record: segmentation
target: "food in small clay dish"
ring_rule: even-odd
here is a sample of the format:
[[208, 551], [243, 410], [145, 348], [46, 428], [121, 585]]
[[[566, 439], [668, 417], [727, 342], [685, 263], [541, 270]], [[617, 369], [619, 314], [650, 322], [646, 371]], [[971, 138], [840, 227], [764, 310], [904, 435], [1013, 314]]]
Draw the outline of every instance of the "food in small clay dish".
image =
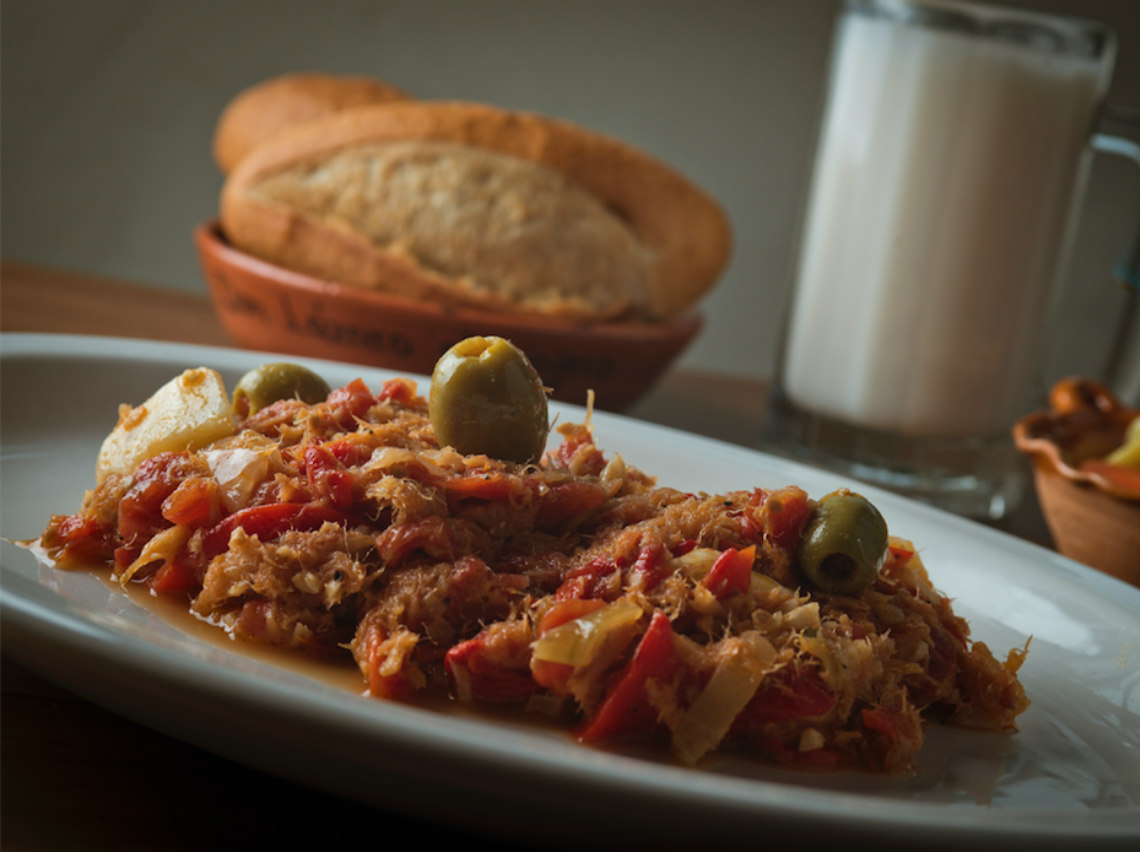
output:
[[797, 486], [768, 489], [752, 483], [718, 496], [666, 487], [599, 446], [590, 422], [561, 424], [551, 448], [544, 385], [520, 350], [499, 337], [462, 340], [440, 360], [426, 400], [411, 379], [393, 379], [372, 390], [361, 379], [331, 390], [313, 373], [296, 365], [267, 365], [242, 378], [232, 399], [212, 369], [187, 369], [140, 407], [125, 406], [97, 461], [96, 484], [75, 514], [54, 516], [38, 542], [62, 570], [101, 566], [122, 584], [142, 584], [154, 595], [172, 597], [237, 640], [356, 660], [368, 696], [404, 702], [449, 699], [474, 706], [507, 705], [560, 720], [581, 742], [599, 747], [641, 741], [690, 766], [717, 751], [743, 750], [764, 762], [805, 769], [906, 773], [923, 742], [925, 723], [938, 721], [1009, 733], [1029, 702], [1016, 676], [1025, 648], [998, 660], [934, 588], [913, 544], [889, 534], [883, 517], [867, 499], [846, 489], [814, 499]]

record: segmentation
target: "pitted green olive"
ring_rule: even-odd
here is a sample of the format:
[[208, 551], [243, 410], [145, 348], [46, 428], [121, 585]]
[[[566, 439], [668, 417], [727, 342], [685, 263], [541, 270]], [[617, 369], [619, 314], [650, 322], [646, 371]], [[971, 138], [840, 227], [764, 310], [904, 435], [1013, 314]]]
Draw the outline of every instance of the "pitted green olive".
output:
[[820, 590], [836, 594], [854, 595], [873, 584], [886, 558], [889, 543], [887, 525], [877, 508], [861, 495], [843, 489], [827, 495], [821, 499], [804, 533], [798, 553], [801, 570], [807, 579]]
[[247, 417], [279, 400], [295, 398], [307, 403], [312, 404], [326, 401], [331, 389], [322, 378], [307, 368], [288, 362], [265, 363], [243, 375], [235, 387], [233, 395], [233, 406], [235, 414], [240, 418]]
[[484, 454], [497, 459], [526, 463], [536, 461], [544, 450], [549, 430], [546, 389], [531, 363], [519, 348], [502, 337], [469, 337], [456, 344], [439, 359], [433, 371], [429, 401], [430, 418], [438, 441], [465, 454]]

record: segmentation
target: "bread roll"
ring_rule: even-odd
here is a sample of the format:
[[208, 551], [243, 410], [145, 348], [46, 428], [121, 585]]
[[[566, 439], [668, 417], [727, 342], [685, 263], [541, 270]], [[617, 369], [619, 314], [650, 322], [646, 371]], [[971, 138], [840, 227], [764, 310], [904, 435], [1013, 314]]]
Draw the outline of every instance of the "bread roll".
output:
[[725, 214], [711, 198], [669, 167], [630, 146], [563, 121], [473, 103], [405, 101], [348, 109], [302, 125], [254, 150], [229, 177], [221, 195], [221, 223], [226, 236], [238, 249], [286, 267], [344, 284], [474, 307], [592, 319], [636, 317], [659, 321], [684, 311], [714, 284], [728, 258], [730, 235]]
[[224, 109], [216, 125], [213, 143], [214, 160], [223, 173], [228, 174], [244, 156], [260, 144], [281, 132], [302, 123], [353, 107], [410, 98], [407, 94], [387, 83], [367, 76], [342, 75], [314, 72], [303, 72], [278, 76], [257, 84], [238, 94]]

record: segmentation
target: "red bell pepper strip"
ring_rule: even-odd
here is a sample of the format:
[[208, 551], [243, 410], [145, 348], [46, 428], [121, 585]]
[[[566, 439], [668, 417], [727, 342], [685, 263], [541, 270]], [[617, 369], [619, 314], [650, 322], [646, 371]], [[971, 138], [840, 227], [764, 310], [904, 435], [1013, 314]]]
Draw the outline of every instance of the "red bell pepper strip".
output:
[[163, 452], [144, 461], [135, 469], [133, 483], [119, 503], [118, 516], [118, 532], [125, 546], [140, 549], [153, 535], [171, 524], [163, 516], [163, 504], [184, 480], [201, 472], [185, 452]]
[[650, 592], [671, 573], [671, 567], [665, 557], [665, 547], [658, 542], [643, 547], [630, 570], [630, 586], [644, 592]]
[[355, 419], [364, 417], [376, 400], [362, 379], [358, 378], [343, 387], [332, 391], [327, 398], [327, 403], [337, 423], [346, 428], [355, 428]]
[[663, 612], [656, 611], [632, 658], [608, 692], [598, 710], [578, 732], [579, 739], [585, 743], [653, 730], [658, 721], [646, 694], [646, 683], [651, 679], [663, 681], [670, 679], [676, 664], [671, 623]]
[[446, 670], [453, 679], [463, 678], [470, 693], [466, 699], [496, 703], [521, 703], [531, 696], [538, 688], [528, 669], [514, 669], [505, 667], [499, 662], [493, 659], [481, 635], [449, 648], [444, 660]]
[[588, 475], [598, 475], [605, 467], [606, 461], [602, 452], [595, 446], [591, 432], [586, 428], [581, 428], [573, 434], [566, 434], [564, 440], [550, 455], [550, 460], [555, 466], [567, 469], [573, 468], [578, 473]]
[[216, 481], [205, 477], [194, 476], [182, 481], [168, 497], [163, 501], [161, 509], [163, 518], [174, 524], [183, 524], [193, 526], [204, 526], [217, 521], [223, 512]]
[[348, 507], [353, 503], [354, 478], [351, 473], [345, 470], [330, 448], [325, 445], [314, 445], [305, 449], [303, 457], [303, 465], [306, 475], [309, 489], [314, 498], [326, 500], [337, 506]]
[[403, 377], [385, 380], [380, 391], [376, 397], [377, 401], [394, 401], [406, 405], [410, 405], [416, 402], [418, 398], [416, 385], [414, 381]]
[[[414, 648], [415, 642], [410, 633], [405, 636], [413, 641], [406, 644], [398, 642], [394, 645], [388, 644], [389, 635], [380, 626], [373, 624], [367, 627], [360, 638], [356, 653], [368, 685], [369, 693], [374, 697], [401, 701], [410, 700], [424, 685], [424, 674], [408, 657], [410, 651]], [[251, 601], [244, 605], [239, 624], [252, 635], [257, 636], [264, 627], [267, 601]]]
[[242, 509], [226, 517], [206, 532], [203, 544], [205, 555], [210, 558], [224, 551], [234, 530], [240, 527], [249, 535], [256, 535], [261, 541], [267, 541], [288, 530], [314, 530], [327, 521], [342, 523], [346, 518], [345, 514], [338, 510], [318, 505], [301, 503], [276, 503], [260, 506], [253, 506]]
[[561, 585], [555, 593], [555, 597], [560, 600], [575, 598], [589, 598], [600, 597], [607, 577], [618, 570], [618, 565], [612, 560], [603, 556], [599, 556], [580, 566], [569, 571], [565, 576]]
[[722, 552], [704, 578], [702, 584], [713, 592], [718, 600], [723, 600], [733, 594], [746, 592], [749, 588], [756, 549], [754, 544], [741, 550], [730, 548]]
[[199, 572], [200, 562], [183, 548], [170, 559], [165, 562], [162, 566], [149, 580], [150, 587], [157, 594], [175, 594], [181, 592], [190, 592], [198, 590], [202, 583], [202, 576]]
[[368, 441], [365, 434], [356, 432], [328, 442], [323, 445], [330, 451], [337, 461], [346, 466], [359, 466], [367, 462], [371, 456], [374, 448]]
[[568, 664], [553, 661], [533, 659], [530, 666], [530, 674], [532, 681], [540, 686], [550, 690], [557, 695], [565, 695], [569, 681], [574, 673], [574, 667]]
[[671, 547], [670, 550], [671, 554], [675, 557], [683, 555], [690, 552], [696, 548], [698, 544], [696, 540], [692, 539], [686, 539]]
[[114, 526], [101, 523], [93, 517], [82, 513], [68, 516], [54, 516], [40, 543], [53, 558], [61, 562], [109, 561], [116, 551], [116, 531]]
[[737, 732], [755, 730], [765, 725], [782, 723], [796, 719], [818, 717], [830, 711], [838, 699], [814, 668], [806, 668], [798, 672], [788, 667], [767, 677], [749, 702], [734, 721], [732, 731]]
[[750, 510], [745, 513], [743, 521], [746, 534], [757, 539], [764, 534], [785, 550], [794, 550], [803, 535], [803, 531], [815, 508], [804, 490], [796, 486], [788, 486], [771, 492], [757, 489], [750, 499]]
[[898, 713], [879, 707], [869, 707], [861, 710], [860, 716], [863, 726], [867, 730], [876, 732], [891, 741], [899, 737], [901, 729], [900, 718]]

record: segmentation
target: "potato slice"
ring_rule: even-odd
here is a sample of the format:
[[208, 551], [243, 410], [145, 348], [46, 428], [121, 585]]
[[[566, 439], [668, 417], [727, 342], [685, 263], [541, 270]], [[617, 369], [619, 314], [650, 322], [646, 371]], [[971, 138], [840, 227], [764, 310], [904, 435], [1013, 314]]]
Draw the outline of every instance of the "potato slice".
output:
[[145, 460], [162, 452], [197, 449], [236, 432], [236, 423], [229, 398], [220, 375], [212, 369], [201, 367], [187, 370], [157, 390], [148, 400], [138, 407], [121, 406], [117, 425], [103, 443], [96, 463], [96, 481], [100, 482], [111, 473], [128, 473]]

